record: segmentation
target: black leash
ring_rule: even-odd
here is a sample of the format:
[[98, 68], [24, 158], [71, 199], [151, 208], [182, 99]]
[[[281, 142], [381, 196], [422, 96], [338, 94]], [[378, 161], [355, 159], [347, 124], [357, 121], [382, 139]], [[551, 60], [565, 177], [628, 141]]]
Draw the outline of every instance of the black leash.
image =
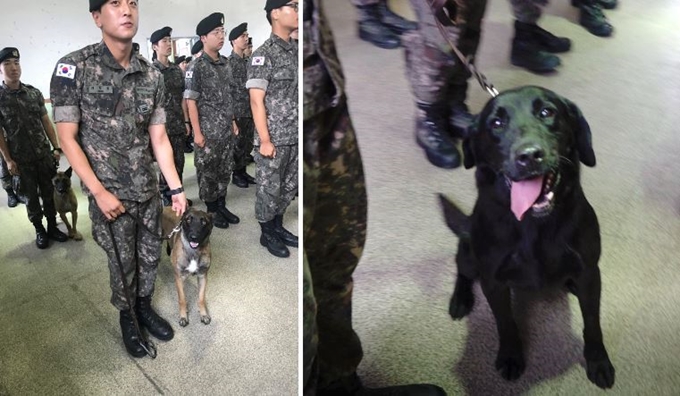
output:
[[463, 64], [477, 80], [481, 87], [493, 97], [498, 96], [499, 92], [488, 80], [485, 75], [478, 70], [474, 64], [474, 60], [473, 56], [466, 57], [453, 43], [449, 38], [447, 34], [444, 26], [452, 26], [453, 22], [446, 12], [446, 4], [447, 0], [428, 0], [428, 3], [435, 17], [436, 24], [441, 34], [454, 52]]

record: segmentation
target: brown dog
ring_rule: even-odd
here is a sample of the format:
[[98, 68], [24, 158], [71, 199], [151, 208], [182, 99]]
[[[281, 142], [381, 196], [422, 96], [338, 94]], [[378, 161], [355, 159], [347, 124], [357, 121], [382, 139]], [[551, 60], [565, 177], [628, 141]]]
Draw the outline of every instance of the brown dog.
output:
[[162, 216], [162, 227], [164, 237], [170, 235], [167, 246], [167, 252], [171, 257], [177, 291], [179, 300], [180, 326], [187, 326], [189, 322], [187, 315], [187, 306], [184, 291], [184, 282], [189, 275], [198, 275], [199, 296], [198, 305], [202, 323], [209, 324], [211, 319], [206, 308], [205, 295], [207, 280], [207, 274], [210, 266], [211, 254], [209, 238], [213, 227], [212, 216], [203, 211], [191, 208], [180, 219], [170, 207], [165, 207]]
[[[70, 167], [64, 172], [57, 172], [56, 176], [53, 177], [52, 181], [54, 188], [54, 202], [56, 210], [67, 228], [69, 238], [79, 241], [83, 239], [82, 235], [77, 231], [76, 226], [78, 214], [77, 211], [79, 205], [71, 185], [72, 168]], [[72, 224], [69, 223], [66, 216], [67, 213], [71, 213]]]

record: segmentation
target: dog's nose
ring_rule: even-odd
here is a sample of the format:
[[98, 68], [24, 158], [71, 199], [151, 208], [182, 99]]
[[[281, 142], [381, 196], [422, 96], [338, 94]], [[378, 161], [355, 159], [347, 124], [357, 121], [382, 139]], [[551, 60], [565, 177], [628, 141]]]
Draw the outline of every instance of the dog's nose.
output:
[[520, 167], [525, 167], [540, 164], [544, 160], [545, 156], [545, 151], [540, 147], [531, 143], [530, 145], [525, 145], [519, 148], [516, 152], [515, 159], [516, 157], [516, 164]]

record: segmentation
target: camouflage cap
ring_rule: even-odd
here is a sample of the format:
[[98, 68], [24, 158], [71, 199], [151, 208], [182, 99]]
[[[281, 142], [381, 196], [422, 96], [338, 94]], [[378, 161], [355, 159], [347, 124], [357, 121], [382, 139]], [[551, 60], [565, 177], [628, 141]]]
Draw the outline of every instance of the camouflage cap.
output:
[[0, 62], [2, 62], [8, 59], [14, 58], [19, 59], [20, 55], [18, 49], [13, 47], [7, 47], [0, 50]]
[[244, 22], [234, 28], [230, 31], [228, 39], [231, 41], [235, 40], [245, 32], [247, 31], [247, 23]]
[[167, 26], [153, 32], [150, 38], [151, 43], [154, 44], [158, 43], [160, 40], [166, 37], [170, 37], [172, 32], [172, 28]]
[[224, 14], [216, 12], [211, 14], [199, 22], [196, 29], [196, 34], [200, 36], [206, 35], [216, 28], [224, 25]]

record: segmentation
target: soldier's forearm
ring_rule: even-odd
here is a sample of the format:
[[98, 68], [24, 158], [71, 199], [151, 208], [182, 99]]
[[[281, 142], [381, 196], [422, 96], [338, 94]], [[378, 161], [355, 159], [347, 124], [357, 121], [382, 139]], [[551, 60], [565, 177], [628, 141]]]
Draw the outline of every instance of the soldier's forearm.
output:
[[82, 148], [76, 139], [78, 131], [78, 124], [70, 123], [57, 123], [57, 131], [61, 145], [62, 150], [72, 168], [93, 196], [97, 196], [106, 190], [95, 174]]
[[163, 175], [170, 189], [177, 189], [182, 185], [174, 163], [173, 150], [165, 129], [164, 125], [154, 125], [149, 128], [151, 143], [155, 157], [161, 172]]
[[259, 137], [261, 143], [265, 143], [270, 142], [270, 135], [268, 130], [266, 110], [263, 103], [256, 100], [251, 100], [251, 107], [253, 118], [254, 124]]
[[13, 161], [10, 154], [7, 144], [4, 137], [5, 136], [4, 129], [0, 128], [0, 153], [3, 157], [3, 159], [7, 162]]
[[44, 114], [41, 119], [43, 126], [47, 136], [51, 143], [54, 148], [58, 148], [60, 147], [58, 138], [53, 126], [52, 122], [47, 114]]
[[196, 101], [191, 99], [186, 99], [186, 105], [188, 110], [188, 114], [193, 130], [195, 134], [202, 134], [200, 127], [198, 110], [197, 108]]

